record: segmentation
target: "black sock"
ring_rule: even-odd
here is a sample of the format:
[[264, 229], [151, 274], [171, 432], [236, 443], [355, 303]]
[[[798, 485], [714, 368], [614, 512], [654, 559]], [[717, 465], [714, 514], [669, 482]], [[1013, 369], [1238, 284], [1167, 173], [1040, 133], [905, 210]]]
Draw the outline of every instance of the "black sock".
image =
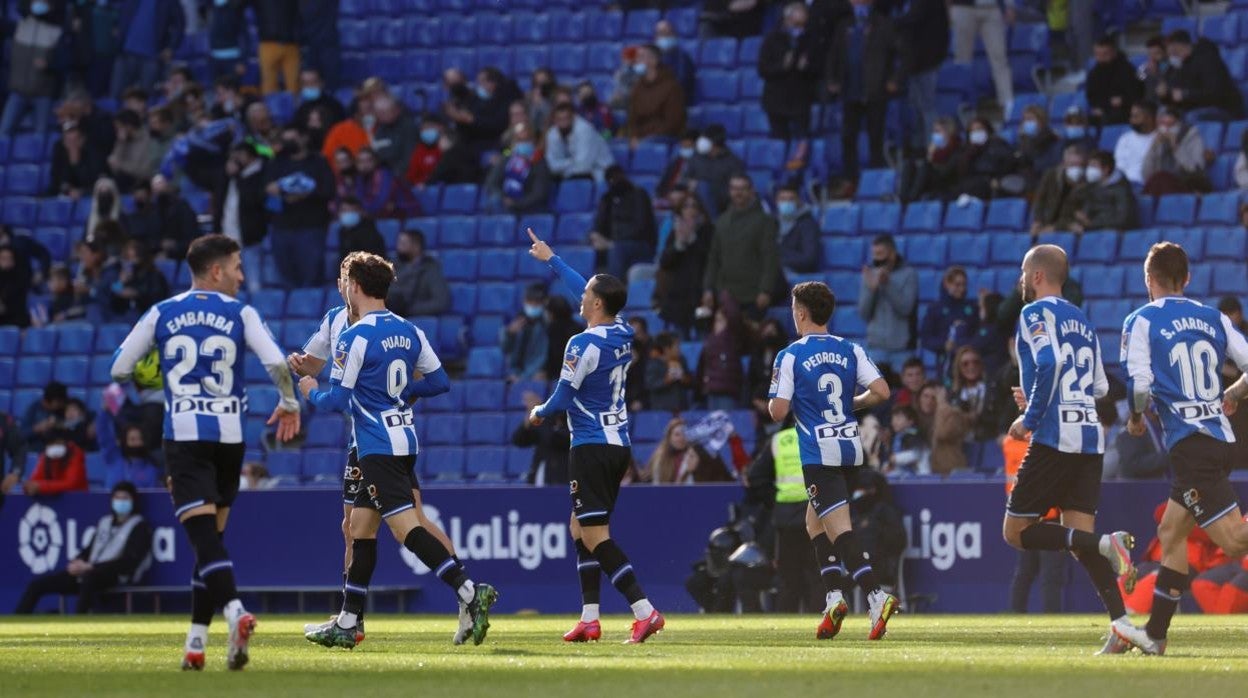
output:
[[1068, 550], [1099, 554], [1100, 535], [1093, 533], [1069, 528], [1055, 523], [1042, 522], [1031, 525], [1020, 533], [1020, 542], [1024, 550]]
[[343, 611], [356, 614], [358, 618], [362, 614], [372, 576], [375, 569], [377, 558], [377, 539], [361, 539], [357, 538], [352, 540], [352, 562], [348, 570], [343, 594], [344, 596]]
[[600, 604], [601, 565], [580, 539], [576, 539], [575, 544], [577, 555], [577, 566], [580, 583], [583, 604]]
[[469, 580], [463, 567], [454, 556], [450, 554], [442, 543], [421, 526], [417, 526], [410, 531], [404, 541], [404, 546], [410, 551], [456, 593], [463, 584]]
[[1188, 588], [1189, 582], [1187, 575], [1164, 566], [1159, 569], [1156, 579], [1152, 610], [1146, 626], [1146, 630], [1149, 637], [1158, 640], [1165, 639], [1173, 616], [1184, 591]]
[[1117, 577], [1113, 571], [1108, 560], [1098, 552], [1089, 552], [1085, 550], [1072, 550], [1074, 556], [1087, 571], [1092, 582], [1108, 613], [1111, 620], [1116, 620], [1126, 614], [1125, 607], [1118, 584]]
[[846, 571], [835, 551], [833, 544], [825, 533], [821, 532], [812, 539], [818, 568], [827, 593], [843, 590]]
[[216, 516], [212, 514], [203, 514], [184, 520], [183, 526], [187, 533], [196, 556], [196, 569], [201, 580], [204, 584], [211, 604], [215, 607], [222, 607], [238, 597], [232, 568], [232, 564], [222, 542], [221, 535], [217, 529]]
[[215, 612], [215, 607], [206, 585], [201, 578], [197, 566], [193, 570], [191, 585], [191, 624], [210, 625]]
[[607, 539], [598, 545], [592, 553], [600, 564], [602, 572], [607, 575], [613, 585], [626, 599], [631, 605], [646, 598], [637, 580], [631, 564], [625, 554], [612, 539]]
[[839, 556], [843, 565], [852, 579], [864, 592], [869, 593], [880, 590], [878, 578], [869, 562], [867, 555], [863, 553], [852, 530], [839, 535], [833, 543], [833, 549], [839, 552]]

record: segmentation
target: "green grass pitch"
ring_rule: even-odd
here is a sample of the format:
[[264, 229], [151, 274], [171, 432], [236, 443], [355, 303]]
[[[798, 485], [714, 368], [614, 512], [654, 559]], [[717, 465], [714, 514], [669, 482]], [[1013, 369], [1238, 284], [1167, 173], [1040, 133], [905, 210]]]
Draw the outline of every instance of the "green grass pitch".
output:
[[605, 618], [603, 643], [567, 646], [559, 639], [572, 617], [497, 616], [485, 645], [452, 647], [453, 617], [370, 616], [367, 641], [354, 651], [327, 650], [304, 641], [301, 624], [324, 617], [262, 616], [252, 647], [252, 665], [236, 675], [224, 670], [224, 623], [216, 622], [211, 633], [207, 668], [203, 673], [179, 672], [185, 618], [141, 615], [127, 617], [53, 618], [5, 618], [0, 621], [0, 696], [213, 696], [456, 696], [557, 696], [673, 698], [677, 696], [779, 698], [802, 696], [984, 696], [1105, 697], [1159, 695], [1205, 698], [1248, 694], [1248, 616], [1179, 616], [1172, 631], [1170, 655], [1160, 658], [1139, 655], [1094, 657], [1108, 623], [1101, 616], [897, 616], [883, 642], [866, 642], [866, 617], [852, 616], [837, 640], [819, 643], [812, 638], [817, 618], [785, 616], [671, 616], [666, 631], [642, 646], [623, 646], [629, 618]]

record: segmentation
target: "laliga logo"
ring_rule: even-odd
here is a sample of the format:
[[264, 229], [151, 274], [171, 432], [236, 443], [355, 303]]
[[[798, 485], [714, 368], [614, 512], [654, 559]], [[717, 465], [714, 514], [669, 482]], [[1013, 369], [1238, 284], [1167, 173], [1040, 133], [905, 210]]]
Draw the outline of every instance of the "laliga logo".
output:
[[[523, 570], [535, 570], [547, 559], [567, 559], [566, 525], [562, 523], [520, 523], [520, 514], [513, 509], [507, 513], [505, 530], [503, 516], [492, 516], [487, 523], [477, 523], [466, 527], [460, 517], [451, 516], [448, 525], [443, 525], [438, 508], [426, 505], [424, 511], [428, 519], [443, 529], [451, 540], [460, 557], [466, 560], [516, 560]], [[400, 554], [404, 562], [415, 574], [422, 575], [429, 572], [429, 568], [419, 561], [413, 553], [401, 547]]]
[[957, 523], [947, 522], [933, 523], [931, 512], [925, 508], [920, 511], [920, 528], [918, 537], [914, 536], [912, 516], [907, 515], [903, 517], [903, 525], [912, 544], [906, 551], [905, 556], [911, 559], [930, 559], [931, 563], [937, 570], [946, 571], [952, 568], [958, 559], [968, 560], [982, 558], [982, 531], [981, 524], [977, 522], [967, 522]]
[[62, 533], [55, 511], [39, 504], [33, 504], [22, 518], [19, 525], [19, 552], [22, 560], [30, 569], [33, 574], [40, 575], [51, 571], [56, 566], [63, 543]]

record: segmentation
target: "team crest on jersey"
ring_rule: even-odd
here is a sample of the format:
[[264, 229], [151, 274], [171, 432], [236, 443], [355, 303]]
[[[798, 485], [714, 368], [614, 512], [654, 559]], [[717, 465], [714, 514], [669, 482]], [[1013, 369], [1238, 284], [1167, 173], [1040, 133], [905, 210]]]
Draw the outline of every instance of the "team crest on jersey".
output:
[[813, 499], [818, 496], [818, 490], [816, 484], [810, 484], [807, 489], [808, 498]]
[[570, 481], [570, 494], [577, 494], [579, 490], [579, 481], [574, 479]]
[[1041, 316], [1037, 313], [1031, 313], [1027, 319], [1028, 324], [1027, 333], [1030, 340], [1033, 345], [1040, 346], [1048, 343], [1048, 335], [1046, 325]]
[[575, 372], [581, 358], [579, 355], [580, 347], [571, 345], [565, 354], [563, 365], [564, 370], [570, 372]]
[[780, 378], [780, 372], [778, 367], [773, 367], [771, 378], [771, 386], [775, 387], [778, 386]]
[[345, 349], [335, 349], [333, 355], [334, 368], [341, 370], [344, 369], [347, 353]]

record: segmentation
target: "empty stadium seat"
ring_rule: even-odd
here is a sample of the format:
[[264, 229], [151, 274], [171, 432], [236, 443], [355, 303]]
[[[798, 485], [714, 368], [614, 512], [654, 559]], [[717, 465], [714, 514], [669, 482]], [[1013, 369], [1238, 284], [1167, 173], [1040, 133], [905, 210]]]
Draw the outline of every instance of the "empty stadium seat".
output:
[[[1209, 235], [1206, 242], [1205, 256], [1210, 259], [1219, 259], [1244, 261], [1248, 256], [1248, 236], [1243, 228], [1238, 226], [1233, 228], [1225, 228], [1221, 234]], [[1241, 277], [1246, 275], [1242, 266], [1239, 273]]]
[[59, 354], [70, 355], [86, 355], [92, 353], [95, 330], [93, 325], [82, 323], [74, 323], [54, 326], [58, 334], [57, 345]]
[[866, 169], [861, 172], [858, 187], [855, 193], [855, 200], [877, 199], [894, 196], [896, 188], [896, 172], [892, 169]]
[[[981, 233], [959, 233], [948, 236], [948, 247], [947, 262], [952, 265], [956, 264], [971, 268], [987, 266], [989, 258], [989, 237]], [[948, 219], [946, 215], [946, 226]]]
[[1075, 259], [1080, 263], [1109, 263], [1114, 260], [1118, 244], [1118, 234], [1113, 232], [1089, 231], [1079, 237]]
[[477, 277], [477, 267], [478, 257], [476, 252], [471, 250], [447, 250], [439, 255], [445, 278], [449, 280], [460, 281], [474, 281]]
[[463, 448], [448, 446], [439, 446], [435, 448], [430, 448], [423, 453], [424, 457], [421, 461], [422, 474], [427, 478], [433, 480], [456, 481], [463, 480], [464, 473], [465, 452]]
[[[866, 202], [861, 204], [861, 231], [870, 234], [890, 234], [897, 231], [901, 218], [901, 206], [893, 202]], [[939, 214], [937, 210], [936, 216], [938, 221]]]
[[505, 396], [506, 386], [504, 382], [499, 380], [473, 380], [466, 382], [464, 393], [466, 409], [473, 412], [486, 411], [499, 411], [505, 409]]
[[941, 268], [946, 267], [949, 241], [948, 236], [936, 235], [909, 235], [898, 240], [905, 245], [903, 255], [910, 264], [921, 267], [928, 267]]
[[51, 356], [56, 348], [58, 335], [55, 329], [50, 327], [42, 328], [28, 328], [22, 337], [21, 344], [21, 353], [25, 356]]
[[0, 327], [0, 356], [8, 357], [16, 354], [20, 343], [20, 334], [17, 327]]
[[594, 206], [593, 193], [593, 182], [585, 179], [569, 179], [560, 184], [555, 198], [554, 210], [559, 213], [572, 213], [592, 210]]
[[344, 465], [341, 449], [311, 449], [303, 452], [302, 467], [303, 478], [330, 481], [341, 481]]
[[1196, 222], [1207, 224], [1220, 224], [1233, 225], [1238, 223], [1238, 206], [1240, 198], [1239, 192], [1208, 193], [1201, 198], [1199, 213], [1196, 218]]
[[324, 288], [303, 288], [291, 290], [287, 295], [286, 302], [285, 316], [295, 318], [319, 318], [324, 315], [327, 308]]
[[1152, 245], [1161, 241], [1163, 232], [1161, 229], [1147, 228], [1134, 231], [1127, 231], [1121, 235], [1121, 240], [1116, 257], [1105, 261], [1143, 261]]
[[1083, 292], [1087, 298], [1110, 299], [1121, 297], [1125, 276], [1125, 269], [1113, 266], [1089, 266], [1084, 268], [1080, 280]]
[[305, 425], [306, 440], [305, 445], [309, 447], [340, 447], [347, 441], [344, 435], [345, 423], [343, 417], [331, 414], [329, 415], [318, 415], [311, 418]]
[[921, 201], [913, 202], [907, 206], [902, 219], [902, 231], [910, 232], [934, 233], [940, 231], [941, 207], [941, 201]]
[[738, 47], [736, 38], [724, 37], [707, 39], [702, 41], [698, 55], [697, 66], [732, 67], [736, 64]]
[[472, 445], [502, 445], [509, 434], [506, 415], [499, 412], [479, 412], [472, 415], [471, 419], [467, 424], [465, 436], [465, 443]]
[[946, 208], [943, 226], [944, 230], [977, 231], [981, 230], [985, 207], [983, 202], [977, 199], [973, 199], [964, 204], [952, 203]]
[[1191, 194], [1173, 194], [1160, 197], [1157, 202], [1154, 223], [1160, 225], [1170, 224], [1179, 225], [1186, 225], [1194, 222], [1198, 198]]
[[867, 258], [866, 242], [860, 238], [824, 238], [822, 242], [824, 266], [836, 270], [860, 270]]
[[426, 440], [430, 445], [449, 444], [457, 444], [462, 443], [464, 437], [465, 417], [459, 414], [435, 414], [429, 416], [426, 423]]
[[859, 230], [859, 218], [861, 210], [858, 206], [850, 205], [831, 205], [824, 210], [821, 226], [821, 230], [825, 233], [831, 233], [845, 235], [856, 235]]
[[[512, 281], [515, 277], [517, 254], [527, 254], [518, 249], [508, 248], [483, 249], [478, 256], [478, 278], [482, 280]], [[479, 295], [478, 304], [482, 303]]]
[[[446, 186], [443, 190], [440, 205], [440, 211], [444, 213], [475, 213], [478, 194], [478, 187], [474, 184], [454, 184]], [[468, 244], [472, 244], [470, 238]]]
[[481, 313], [489, 313], [502, 315], [517, 312], [519, 305], [515, 285], [508, 283], [488, 283], [478, 285], [477, 311]]
[[[0, 356], [0, 388], [7, 389], [13, 388], [16, 384], [16, 361], [8, 355]], [[22, 413], [15, 411], [13, 412], [20, 417]]]
[[287, 478], [298, 480], [302, 478], [302, 465], [303, 455], [298, 451], [291, 451], [283, 450], [270, 452], [265, 460], [265, 466], [271, 476]]
[[700, 70], [697, 76], [697, 93], [700, 99], [705, 102], [716, 102], [727, 103], [735, 101], [738, 96], [738, 74], [732, 71], [710, 70]]
[[502, 376], [503, 364], [503, 356], [500, 348], [494, 347], [475, 347], [469, 351], [467, 363], [467, 376], [477, 378], [495, 378]]

